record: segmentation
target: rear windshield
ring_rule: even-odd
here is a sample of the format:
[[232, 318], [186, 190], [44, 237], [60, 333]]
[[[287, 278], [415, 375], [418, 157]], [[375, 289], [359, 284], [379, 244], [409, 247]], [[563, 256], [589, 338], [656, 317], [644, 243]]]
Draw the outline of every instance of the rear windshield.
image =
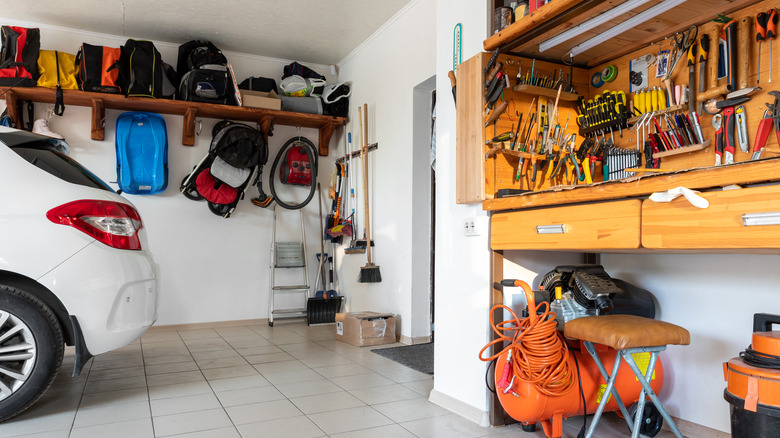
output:
[[99, 178], [76, 161], [69, 157], [57, 151], [53, 145], [47, 140], [42, 140], [26, 143], [10, 148], [30, 163], [58, 178], [70, 183], [114, 192], [114, 190]]

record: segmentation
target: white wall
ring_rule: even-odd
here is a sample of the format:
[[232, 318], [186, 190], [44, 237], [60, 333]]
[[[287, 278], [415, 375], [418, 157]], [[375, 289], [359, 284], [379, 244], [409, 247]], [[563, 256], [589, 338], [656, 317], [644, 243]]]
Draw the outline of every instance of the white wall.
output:
[[[211, 138], [211, 130], [217, 119], [202, 119], [202, 134], [196, 137], [194, 147], [183, 146], [181, 142], [182, 116], [163, 115], [167, 125], [169, 146], [169, 185], [162, 194], [151, 196], [124, 195], [138, 207], [148, 231], [149, 242], [160, 272], [160, 304], [158, 325], [263, 318], [268, 316], [269, 265], [271, 238], [272, 210], [254, 207], [249, 199], [257, 195], [256, 188], [250, 188], [231, 218], [224, 219], [209, 212], [205, 203], [190, 201], [178, 192], [179, 183], [206, 154]], [[106, 110], [105, 141], [91, 141], [90, 136], [91, 110], [87, 108], [68, 105], [63, 117], [52, 116], [50, 120], [51, 129], [65, 136], [72, 149], [71, 156], [86, 166], [107, 182], [116, 181], [116, 161], [114, 149], [115, 122], [120, 111]], [[41, 25], [41, 48], [75, 53], [82, 42], [117, 47], [125, 42], [127, 38]], [[228, 59], [234, 66], [237, 77], [264, 76], [280, 80], [283, 67], [291, 61], [225, 52]], [[310, 255], [310, 280], [313, 287], [316, 267], [313, 254], [320, 251], [317, 204], [313, 201], [304, 210]], [[272, 159], [284, 143], [299, 132], [293, 127], [277, 126], [270, 140], [270, 159], [264, 170], [266, 183]], [[300, 240], [298, 215], [286, 213], [286, 221], [279, 228], [280, 240]], [[154, 42], [165, 61], [175, 66], [178, 47], [178, 43]], [[320, 180], [326, 190], [334, 157], [334, 153], [322, 162]], [[313, 129], [301, 129], [299, 133], [317, 144], [319, 134]], [[303, 63], [316, 71], [329, 76], [329, 66]], [[36, 117], [44, 117], [50, 105], [36, 104]], [[35, 25], [0, 18], [3, 23], [30, 27]], [[335, 135], [330, 148], [338, 145]]]
[[[350, 108], [351, 121], [349, 129], [354, 133], [358, 131], [357, 114], [358, 105], [368, 104], [368, 142], [378, 142], [379, 148], [369, 154], [371, 189], [370, 202], [371, 236], [375, 243], [373, 260], [380, 268], [382, 279], [381, 283], [356, 283], [360, 268], [367, 263], [364, 255], [343, 255], [339, 256], [341, 276], [350, 311], [372, 310], [400, 314], [401, 335], [407, 337], [422, 337], [430, 334], [430, 327], [413, 320], [413, 294], [429, 294], [428, 290], [413, 289], [412, 274], [413, 230], [416, 224], [413, 208], [413, 120], [414, 88], [435, 74], [436, 48], [433, 43], [436, 37], [434, 22], [436, 8], [434, 0], [416, 0], [407, 6], [339, 64], [339, 80], [352, 81], [354, 85]], [[362, 225], [362, 215], [358, 222]]]

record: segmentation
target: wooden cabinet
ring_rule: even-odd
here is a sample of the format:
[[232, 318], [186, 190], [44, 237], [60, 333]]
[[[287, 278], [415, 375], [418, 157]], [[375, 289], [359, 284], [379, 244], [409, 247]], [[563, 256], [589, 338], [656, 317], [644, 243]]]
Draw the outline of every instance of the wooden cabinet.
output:
[[622, 201], [586, 204], [503, 213], [499, 213], [491, 215], [491, 249], [496, 250], [525, 249], [593, 251], [616, 249], [637, 249], [640, 245], [640, 200], [625, 200]]
[[682, 196], [668, 203], [659, 203], [647, 200], [642, 203], [641, 224], [642, 247], [654, 249], [707, 249], [734, 252], [773, 248], [780, 249], [780, 185], [768, 186], [702, 193], [701, 196], [709, 201], [709, 208], [701, 209], [693, 206]]

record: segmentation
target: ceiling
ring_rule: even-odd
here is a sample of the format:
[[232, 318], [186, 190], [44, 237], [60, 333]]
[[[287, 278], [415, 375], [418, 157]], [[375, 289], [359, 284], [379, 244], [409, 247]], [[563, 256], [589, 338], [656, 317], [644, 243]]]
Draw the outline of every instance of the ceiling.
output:
[[183, 43], [192, 39], [209, 40], [223, 50], [326, 65], [338, 63], [412, 0], [388, 0], [376, 1], [354, 0], [232, 0], [228, 1], [194, 0], [0, 0], [0, 15], [7, 19], [78, 29], [99, 33], [174, 43]]

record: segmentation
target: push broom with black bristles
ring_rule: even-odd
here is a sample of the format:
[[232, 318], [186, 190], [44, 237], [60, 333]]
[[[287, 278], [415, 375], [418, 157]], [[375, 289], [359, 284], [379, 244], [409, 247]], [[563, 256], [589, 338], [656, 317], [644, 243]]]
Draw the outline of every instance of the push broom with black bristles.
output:
[[[361, 139], [362, 154], [363, 176], [363, 191], [364, 213], [364, 230], [366, 234], [367, 242], [371, 242], [370, 224], [369, 217], [368, 184], [367, 133], [368, 133], [367, 104], [364, 104], [362, 114], [360, 106], [358, 108], [360, 127], [363, 132]], [[367, 263], [365, 266], [361, 267], [359, 275], [358, 282], [363, 283], [372, 283], [381, 282], [381, 275], [379, 266], [373, 264], [371, 244], [366, 245]], [[363, 123], [363, 117], [365, 117], [365, 123]]]

